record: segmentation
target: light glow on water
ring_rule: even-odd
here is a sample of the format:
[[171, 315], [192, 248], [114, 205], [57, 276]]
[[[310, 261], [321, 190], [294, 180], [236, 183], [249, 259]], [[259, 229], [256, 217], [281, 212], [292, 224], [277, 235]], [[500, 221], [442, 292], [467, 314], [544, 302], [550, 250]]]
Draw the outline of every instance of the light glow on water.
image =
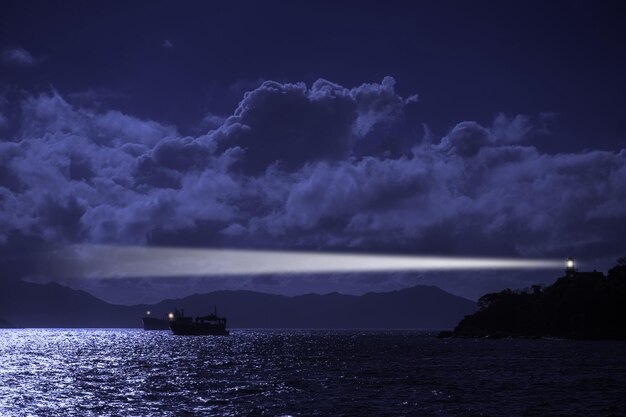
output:
[[626, 352], [622, 343], [605, 341], [596, 342], [529, 340], [495, 340], [437, 339], [431, 335], [413, 331], [233, 329], [231, 337], [176, 337], [167, 332], [148, 332], [138, 329], [0, 329], [0, 416], [84, 417], [89, 416], [208, 416], [367, 415], [517, 416], [530, 414], [552, 416], [599, 415], [598, 410], [611, 410], [616, 415], [626, 415], [626, 399], [624, 395]]

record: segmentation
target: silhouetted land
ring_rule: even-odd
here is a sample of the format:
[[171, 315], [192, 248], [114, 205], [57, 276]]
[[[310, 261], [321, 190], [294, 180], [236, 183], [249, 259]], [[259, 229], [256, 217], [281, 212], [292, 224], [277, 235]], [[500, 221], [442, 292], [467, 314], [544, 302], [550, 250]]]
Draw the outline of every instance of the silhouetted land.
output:
[[198, 294], [175, 300], [166, 300], [153, 305], [126, 306], [109, 304], [83, 291], [74, 290], [57, 284], [38, 284], [23, 282], [2, 283], [0, 290], [0, 316], [21, 327], [141, 327], [141, 316], [149, 309], [154, 317], [164, 316], [175, 307], [184, 308], [187, 315], [207, 315], [216, 305], [219, 314], [228, 317], [228, 327], [309, 328], [398, 328], [443, 329], [452, 327], [465, 315], [475, 311], [475, 303], [462, 297], [455, 296], [433, 286], [419, 286], [386, 293], [370, 293], [360, 296], [343, 295], [336, 293], [322, 295], [312, 294], [292, 297], [248, 291], [220, 291], [204, 294]]
[[0, 328], [14, 328], [15, 326], [5, 320], [1, 318], [0, 319]]
[[626, 260], [620, 259], [619, 264], [608, 271], [606, 276], [599, 272], [582, 272], [559, 278], [555, 283], [545, 288], [534, 286], [527, 290], [519, 291], [505, 290], [501, 292], [486, 294], [478, 300], [479, 310], [473, 314], [465, 317], [452, 332], [442, 332], [441, 336], [474, 337], [547, 337], [581, 339], [626, 339]]
[[75, 290], [55, 283], [45, 284], [38, 284], [19, 281], [2, 281], [0, 285], [0, 316], [11, 323], [18, 327], [41, 327], [45, 328], [64, 327], [137, 327], [140, 323], [140, 314], [136, 308], [133, 318], [133, 310], [129, 307], [109, 304], [83, 291]]

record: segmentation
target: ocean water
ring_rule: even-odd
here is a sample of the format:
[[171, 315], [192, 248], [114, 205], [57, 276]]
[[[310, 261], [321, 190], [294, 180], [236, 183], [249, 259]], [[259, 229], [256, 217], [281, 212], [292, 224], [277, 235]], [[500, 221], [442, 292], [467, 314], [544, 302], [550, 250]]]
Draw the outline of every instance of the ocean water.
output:
[[542, 340], [479, 340], [437, 339], [432, 335], [416, 332], [269, 330], [233, 330], [230, 337], [190, 337], [172, 336], [166, 331], [146, 332], [142, 330], [97, 329], [67, 330], [22, 329], [0, 331], [0, 416], [418, 416], [626, 416], [626, 342]]

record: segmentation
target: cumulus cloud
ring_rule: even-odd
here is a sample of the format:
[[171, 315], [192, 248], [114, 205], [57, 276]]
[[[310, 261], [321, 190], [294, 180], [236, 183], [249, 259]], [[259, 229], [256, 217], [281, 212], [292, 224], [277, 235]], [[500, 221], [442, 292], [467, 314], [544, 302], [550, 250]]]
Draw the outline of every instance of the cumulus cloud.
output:
[[200, 128], [205, 130], [209, 130], [217, 128], [221, 126], [225, 121], [227, 117], [217, 115], [212, 113], [208, 113], [203, 119], [200, 124]]
[[402, 116], [405, 104], [409, 103], [413, 103], [417, 101], [416, 94], [404, 100], [394, 91], [395, 81], [392, 77], [385, 77], [381, 84], [364, 84], [351, 90], [351, 95], [357, 105], [357, 109], [358, 115], [353, 127], [353, 132], [358, 136], [366, 136], [377, 124], [384, 123], [392, 123]]
[[522, 115], [517, 115], [513, 117], [509, 117], [502, 113], [500, 113], [495, 118], [492, 125], [491, 131], [494, 141], [502, 143], [516, 143], [524, 141], [533, 131], [534, 127], [528, 116]]
[[325, 80], [318, 80], [309, 89], [304, 83], [288, 84], [266, 81], [253, 91], [247, 92], [232, 116], [227, 119], [218, 135], [222, 147], [239, 146], [242, 150], [242, 166], [248, 174], [258, 174], [274, 163], [279, 163], [282, 169], [293, 170], [300, 168], [307, 162], [326, 160], [339, 160], [350, 156], [355, 142], [369, 133], [379, 124], [392, 123], [403, 115], [404, 101], [394, 90], [395, 81], [390, 77], [386, 77], [381, 84], [364, 84], [351, 90]]
[[39, 63], [40, 60], [34, 57], [30, 52], [23, 48], [19, 47], [14, 47], [10, 48], [5, 48], [2, 53], [2, 60], [5, 65], [8, 65], [22, 67], [32, 67]]
[[489, 144], [490, 136], [489, 131], [477, 123], [472, 121], [466, 121], [458, 124], [442, 139], [440, 146], [443, 149], [463, 157], [469, 157], [473, 156], [482, 148]]
[[374, 139], [384, 147], [392, 147], [385, 133], [404, 123], [404, 109], [409, 103], [394, 91], [394, 80], [388, 76], [380, 83], [366, 84], [349, 89], [321, 79], [311, 86], [267, 81], [245, 95], [232, 115], [216, 121], [206, 134], [185, 138], [173, 127], [112, 111], [99, 112], [70, 104], [57, 92], [24, 98], [21, 105], [21, 127], [15, 137], [0, 143], [0, 244], [7, 245], [16, 234], [51, 242], [84, 242], [341, 249], [457, 254], [613, 257], [623, 252], [623, 236], [626, 230], [626, 152], [590, 151], [572, 154], [548, 154], [523, 142], [537, 131], [533, 117], [499, 115], [488, 125], [463, 120], [439, 138], [431, 131], [428, 142], [410, 137], [408, 152], [387, 154], [364, 151], [360, 144]]

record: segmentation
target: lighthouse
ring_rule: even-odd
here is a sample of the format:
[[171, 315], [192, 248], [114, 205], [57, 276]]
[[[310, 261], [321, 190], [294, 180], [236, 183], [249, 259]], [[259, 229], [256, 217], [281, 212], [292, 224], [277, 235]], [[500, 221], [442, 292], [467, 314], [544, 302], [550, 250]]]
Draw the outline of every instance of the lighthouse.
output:
[[565, 273], [566, 271], [566, 277], [573, 277], [576, 273], [574, 258], [570, 257], [566, 260], [566, 268]]

